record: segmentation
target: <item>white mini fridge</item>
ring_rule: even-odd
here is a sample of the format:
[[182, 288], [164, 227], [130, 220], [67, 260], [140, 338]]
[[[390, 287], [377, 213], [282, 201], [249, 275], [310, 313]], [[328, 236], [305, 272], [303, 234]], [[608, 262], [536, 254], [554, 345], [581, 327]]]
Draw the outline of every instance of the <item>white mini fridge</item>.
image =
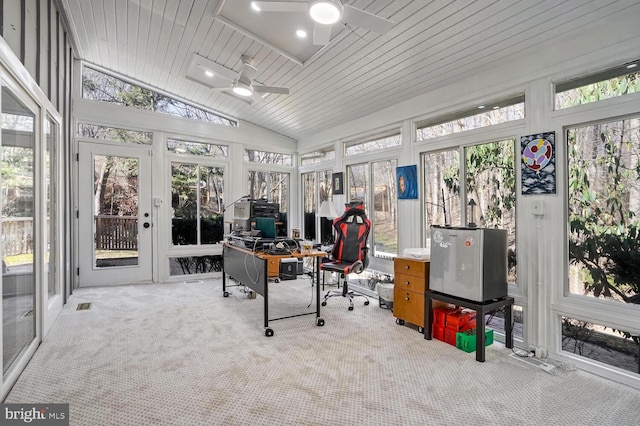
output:
[[456, 297], [478, 302], [483, 302], [507, 296], [507, 231], [500, 229], [431, 226], [431, 255], [429, 289]]

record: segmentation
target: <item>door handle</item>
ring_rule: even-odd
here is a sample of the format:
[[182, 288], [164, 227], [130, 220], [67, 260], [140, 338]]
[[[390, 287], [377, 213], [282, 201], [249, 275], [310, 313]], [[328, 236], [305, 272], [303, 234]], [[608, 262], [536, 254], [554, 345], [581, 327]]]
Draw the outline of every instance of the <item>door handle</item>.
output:
[[150, 227], [150, 223], [149, 222], [145, 222], [144, 224], [143, 222], [143, 226], [144, 228], [148, 228]]

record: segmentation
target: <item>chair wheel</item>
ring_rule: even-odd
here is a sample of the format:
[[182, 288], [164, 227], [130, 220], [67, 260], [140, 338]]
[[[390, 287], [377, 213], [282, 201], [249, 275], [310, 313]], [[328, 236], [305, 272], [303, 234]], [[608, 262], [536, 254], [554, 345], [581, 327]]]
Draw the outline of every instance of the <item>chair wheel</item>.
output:
[[324, 320], [321, 318], [317, 318], [316, 321], [316, 325], [321, 327], [322, 326], [325, 324]]
[[265, 335], [266, 337], [270, 337], [274, 335], [274, 331], [270, 328], [267, 328], [265, 331]]
[[227, 297], [229, 296], [229, 292], [225, 291], [223, 293], [223, 297]]
[[348, 309], [349, 311], [353, 311], [354, 307], [353, 306], [349, 306]]
[[326, 301], [322, 301], [324, 302], [321, 302], [321, 306], [326, 306], [327, 302]]
[[369, 305], [370, 301], [369, 303], [369, 300], [366, 300], [364, 303], [364, 305]]

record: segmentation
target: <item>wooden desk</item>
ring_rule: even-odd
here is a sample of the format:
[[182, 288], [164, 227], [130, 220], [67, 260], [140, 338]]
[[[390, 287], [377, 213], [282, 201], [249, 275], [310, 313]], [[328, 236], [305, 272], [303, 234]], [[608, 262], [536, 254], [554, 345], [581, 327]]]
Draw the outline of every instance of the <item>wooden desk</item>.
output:
[[448, 295], [438, 292], [426, 290], [425, 295], [424, 339], [431, 340], [432, 336], [433, 311], [432, 306], [432, 300], [436, 300], [472, 309], [476, 311], [476, 360], [480, 362], [485, 362], [485, 314], [496, 310], [505, 306], [505, 319], [504, 323], [505, 333], [505, 346], [508, 348], [513, 348], [513, 327], [512, 310], [514, 302], [514, 297], [508, 297], [486, 302], [477, 302]]
[[[269, 264], [284, 258], [298, 258], [310, 257], [314, 258], [316, 291], [316, 317], [315, 324], [323, 327], [324, 321], [320, 316], [320, 259], [327, 254], [322, 251], [313, 251], [306, 253], [300, 253], [296, 252], [284, 255], [271, 255], [260, 252], [255, 252], [240, 246], [233, 245], [226, 242], [223, 247], [223, 296], [228, 297], [226, 278], [227, 274], [238, 283], [247, 286], [264, 298], [264, 323], [265, 333], [267, 337], [273, 336], [274, 332], [269, 326], [269, 322], [282, 319], [312, 314], [315, 312], [309, 312], [270, 319], [268, 315], [269, 293]], [[245, 263], [249, 256], [251, 259], [249, 263]], [[246, 267], [255, 263], [256, 267]]]

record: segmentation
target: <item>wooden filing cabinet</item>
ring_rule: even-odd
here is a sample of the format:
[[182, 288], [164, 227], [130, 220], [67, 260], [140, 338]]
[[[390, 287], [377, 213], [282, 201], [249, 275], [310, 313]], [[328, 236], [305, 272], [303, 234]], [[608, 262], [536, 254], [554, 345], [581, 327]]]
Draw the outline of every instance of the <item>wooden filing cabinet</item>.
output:
[[423, 332], [424, 320], [424, 310], [425, 292], [428, 288], [430, 265], [430, 260], [425, 260], [396, 257], [394, 261], [394, 292], [393, 311], [397, 324], [402, 325], [406, 322], [410, 323], [419, 327], [420, 332]]
[[269, 256], [267, 259], [267, 272], [268, 278], [278, 278], [279, 276], [280, 262], [279, 258], [273, 256]]

